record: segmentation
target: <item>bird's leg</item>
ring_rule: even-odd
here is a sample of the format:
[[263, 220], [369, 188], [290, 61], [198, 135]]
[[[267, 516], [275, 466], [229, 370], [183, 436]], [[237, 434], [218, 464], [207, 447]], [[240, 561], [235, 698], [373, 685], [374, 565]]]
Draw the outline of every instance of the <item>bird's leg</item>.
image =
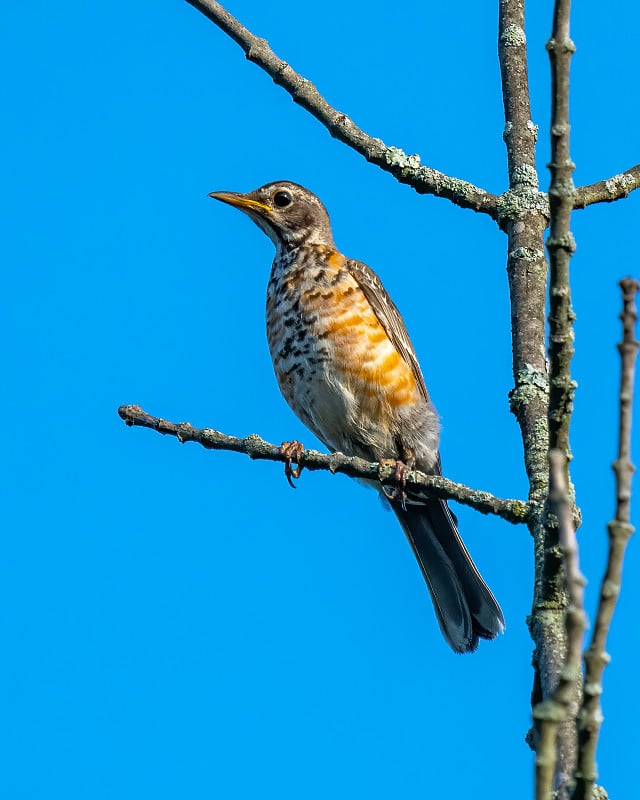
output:
[[410, 467], [407, 463], [398, 459], [396, 462], [395, 471], [395, 477], [398, 482], [398, 498], [403, 511], [406, 511], [406, 500], [407, 496], [406, 491], [406, 480]]
[[[283, 442], [280, 447], [281, 454], [286, 458], [285, 465], [285, 475], [290, 486], [295, 489], [296, 487], [292, 480], [299, 478], [303, 467], [299, 463], [300, 458], [304, 452], [304, 446], [297, 440]], [[294, 462], [297, 465], [293, 467]]]
[[415, 458], [409, 455], [405, 460], [397, 459], [384, 459], [379, 462], [379, 467], [388, 466], [394, 468], [394, 477], [398, 485], [391, 488], [391, 492], [387, 495], [388, 498], [399, 502], [403, 510], [406, 510], [406, 501], [407, 497], [406, 490], [406, 481], [408, 473], [414, 466], [415, 462]]

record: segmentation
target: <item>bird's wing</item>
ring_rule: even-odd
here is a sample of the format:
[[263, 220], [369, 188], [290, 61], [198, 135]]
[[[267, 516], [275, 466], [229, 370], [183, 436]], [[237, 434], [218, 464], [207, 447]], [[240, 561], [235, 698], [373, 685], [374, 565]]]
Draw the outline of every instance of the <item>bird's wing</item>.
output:
[[388, 337], [402, 358], [411, 369], [421, 394], [425, 400], [429, 402], [429, 397], [421, 370], [414, 349], [399, 311], [384, 288], [379, 278], [374, 271], [365, 264], [356, 260], [348, 259], [346, 263], [347, 268], [361, 289]]

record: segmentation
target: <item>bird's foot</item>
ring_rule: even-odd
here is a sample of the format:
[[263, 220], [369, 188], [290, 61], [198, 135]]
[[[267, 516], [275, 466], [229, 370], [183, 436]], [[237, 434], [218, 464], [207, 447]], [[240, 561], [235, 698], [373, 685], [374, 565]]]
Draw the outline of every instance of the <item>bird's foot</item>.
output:
[[394, 477], [398, 486], [385, 487], [385, 494], [389, 500], [399, 502], [403, 510], [406, 510], [406, 501], [407, 497], [406, 488], [406, 482], [408, 473], [412, 468], [412, 464], [408, 464], [399, 459], [384, 459], [379, 462], [379, 467], [393, 467], [394, 471]]
[[[293, 480], [299, 478], [303, 468], [299, 463], [300, 459], [304, 452], [304, 446], [296, 439], [291, 441], [283, 442], [280, 447], [281, 454], [286, 458], [285, 465], [285, 475], [290, 486], [295, 489], [296, 487]], [[296, 466], [293, 466], [294, 462]]]

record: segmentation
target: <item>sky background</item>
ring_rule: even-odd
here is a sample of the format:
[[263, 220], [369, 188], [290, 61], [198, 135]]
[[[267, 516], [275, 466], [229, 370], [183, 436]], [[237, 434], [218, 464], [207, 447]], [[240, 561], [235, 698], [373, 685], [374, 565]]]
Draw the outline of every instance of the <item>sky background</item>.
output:
[[[512, 385], [505, 238], [489, 218], [413, 192], [335, 141], [210, 22], [181, 0], [33, 3], [4, 3], [0, 17], [2, 325], [3, 363], [2, 556], [0, 560], [0, 795], [8, 800], [137, 798], [388, 798], [532, 796], [532, 756], [523, 740], [530, 722], [531, 644], [525, 622], [531, 603], [532, 549], [527, 530], [458, 507], [461, 533], [508, 619], [506, 635], [463, 658], [450, 652], [439, 633], [426, 588], [395, 519], [366, 491], [344, 477], [306, 473], [292, 492], [279, 466], [203, 449], [121, 423], [117, 406], [135, 402], [152, 414], [241, 436], [255, 432], [275, 443], [294, 438], [319, 447], [280, 399], [264, 335], [264, 298], [273, 245], [246, 217], [207, 198], [210, 190], [249, 190], [274, 179], [290, 178], [316, 191], [330, 211], [338, 247], [377, 270], [405, 318], [443, 424], [442, 455], [446, 476], [504, 497], [526, 497], [519, 433], [506, 398]], [[435, 4], [280, 0], [276, 3], [231, 2], [228, 8], [367, 132], [422, 158], [424, 163], [498, 193], [507, 188], [494, 3]], [[640, 272], [637, 247], [639, 192], [624, 202], [577, 211], [572, 224], [579, 248], [572, 263], [577, 346], [573, 473], [584, 518], [580, 539], [590, 612], [594, 609], [613, 501], [619, 325], [618, 278]], [[628, 1], [607, 13], [594, 1], [575, 4], [572, 31], [578, 50], [572, 66], [572, 151], [577, 185], [601, 180], [637, 163], [640, 107], [637, 101], [640, 10]], [[637, 676], [640, 549], [632, 539], [623, 591], [610, 640], [599, 767], [612, 798], [635, 796], [640, 698]], [[527, 27], [534, 121], [540, 126], [538, 161], [543, 189], [548, 185], [549, 67], [544, 45], [550, 33], [551, 2], [531, 3]]]

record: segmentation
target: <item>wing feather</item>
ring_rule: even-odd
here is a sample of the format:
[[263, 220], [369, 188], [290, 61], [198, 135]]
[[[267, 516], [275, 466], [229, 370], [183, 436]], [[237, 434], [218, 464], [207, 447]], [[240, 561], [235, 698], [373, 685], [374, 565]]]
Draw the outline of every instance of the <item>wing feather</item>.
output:
[[401, 314], [384, 288], [379, 278], [373, 270], [362, 262], [350, 258], [346, 263], [346, 267], [358, 284], [387, 335], [399, 354], [411, 369], [421, 394], [425, 401], [430, 402], [424, 379], [415, 352], [404, 323]]

